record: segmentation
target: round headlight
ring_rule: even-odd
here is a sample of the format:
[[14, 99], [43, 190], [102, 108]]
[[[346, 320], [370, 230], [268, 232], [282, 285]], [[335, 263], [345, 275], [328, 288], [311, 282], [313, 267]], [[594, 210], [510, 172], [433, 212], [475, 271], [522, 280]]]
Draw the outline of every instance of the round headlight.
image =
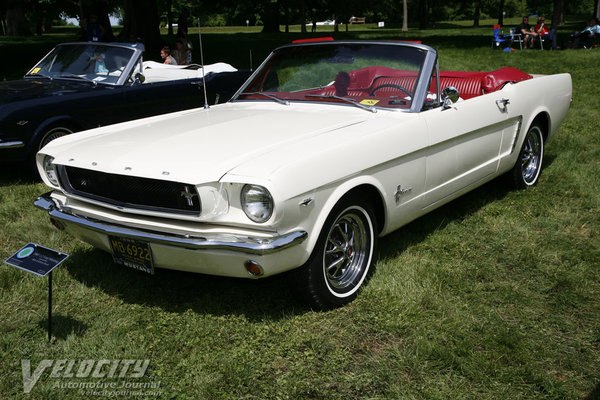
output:
[[53, 163], [54, 159], [53, 157], [46, 155], [43, 160], [43, 168], [46, 176], [50, 183], [54, 185], [55, 186], [59, 186], [59, 182], [57, 176], [55, 167]]
[[267, 189], [258, 185], [251, 185], [247, 184], [242, 188], [241, 195], [241, 204], [244, 211], [248, 218], [257, 223], [262, 223], [268, 220], [271, 216], [273, 212], [273, 200], [271, 195]]

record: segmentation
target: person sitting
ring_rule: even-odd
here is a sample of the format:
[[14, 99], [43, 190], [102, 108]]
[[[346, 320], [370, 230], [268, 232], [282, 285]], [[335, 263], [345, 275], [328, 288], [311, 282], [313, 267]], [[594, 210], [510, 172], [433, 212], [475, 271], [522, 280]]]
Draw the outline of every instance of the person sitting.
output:
[[348, 89], [351, 80], [350, 76], [347, 72], [341, 71], [335, 76], [334, 86], [336, 90], [335, 95], [341, 97], [348, 96]]
[[555, 28], [549, 30], [547, 25], [545, 22], [545, 16], [540, 16], [536, 25], [534, 28], [534, 32], [538, 34], [541, 38], [545, 40], [547, 39], [551, 40], [552, 44], [552, 49], [555, 50], [557, 49], [557, 36]]
[[188, 51], [182, 39], [178, 39], [176, 43], [176, 49], [172, 51], [172, 56], [176, 61], [177, 65], [184, 65], [189, 64], [188, 59]]
[[538, 35], [531, 27], [528, 22], [528, 16], [524, 16], [522, 19], [522, 23], [517, 27], [517, 32], [523, 36], [523, 41], [526, 48], [533, 48], [534, 42]]
[[169, 46], [165, 45], [161, 50], [160, 54], [162, 59], [164, 60], [164, 64], [177, 65], [177, 63], [175, 59], [171, 56], [171, 51]]
[[590, 46], [592, 41], [600, 38], [600, 27], [598, 18], [592, 17], [586, 28], [580, 32], [577, 32], [570, 36], [574, 39], [572, 47], [575, 48], [579, 47], [580, 45], [586, 48]]
[[96, 52], [94, 55], [93, 64], [94, 62], [94, 73], [101, 74], [106, 74], [110, 71], [107, 68], [105, 64], [105, 54]]

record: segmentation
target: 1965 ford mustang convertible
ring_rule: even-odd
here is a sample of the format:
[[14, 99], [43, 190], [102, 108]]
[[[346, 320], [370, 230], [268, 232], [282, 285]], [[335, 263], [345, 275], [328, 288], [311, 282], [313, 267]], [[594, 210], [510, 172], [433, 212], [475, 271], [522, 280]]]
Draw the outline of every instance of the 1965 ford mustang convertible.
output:
[[570, 75], [533, 76], [509, 67], [489, 72], [459, 72], [439, 71], [437, 51], [423, 44], [370, 41], [326, 41], [297, 43], [277, 48], [228, 103], [205, 109], [188, 110], [96, 129], [58, 139], [45, 146], [37, 155], [38, 169], [46, 184], [54, 190], [36, 199], [36, 206], [48, 211], [54, 225], [111, 254], [116, 262], [151, 273], [155, 267], [234, 277], [265, 277], [289, 270], [294, 287], [304, 294], [313, 307], [325, 309], [345, 304], [353, 300], [373, 270], [378, 238], [495, 177], [505, 174], [517, 189], [535, 185], [540, 175], [545, 144], [555, 133], [570, 108], [572, 89]]
[[207, 101], [211, 103], [227, 101], [250, 75], [248, 71], [238, 71], [230, 65], [223, 63], [208, 65], [202, 70], [199, 65], [179, 66], [170, 66], [142, 60], [142, 52], [136, 45], [109, 43], [88, 42], [62, 44], [53, 49], [20, 80], [0, 83], [0, 161], [24, 161], [30, 159], [33, 167], [35, 155], [40, 148], [53, 139], [74, 132], [120, 122], [202, 106], [205, 102], [202, 87], [205, 81], [207, 88]]

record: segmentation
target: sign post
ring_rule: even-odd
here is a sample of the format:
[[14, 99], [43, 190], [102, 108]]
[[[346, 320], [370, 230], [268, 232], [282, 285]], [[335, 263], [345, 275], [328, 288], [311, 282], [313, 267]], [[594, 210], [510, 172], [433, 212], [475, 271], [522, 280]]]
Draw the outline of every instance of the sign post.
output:
[[70, 255], [33, 243], [28, 243], [4, 262], [12, 266], [41, 277], [48, 275], [48, 340], [51, 341], [52, 313], [52, 270], [58, 266], [67, 259]]

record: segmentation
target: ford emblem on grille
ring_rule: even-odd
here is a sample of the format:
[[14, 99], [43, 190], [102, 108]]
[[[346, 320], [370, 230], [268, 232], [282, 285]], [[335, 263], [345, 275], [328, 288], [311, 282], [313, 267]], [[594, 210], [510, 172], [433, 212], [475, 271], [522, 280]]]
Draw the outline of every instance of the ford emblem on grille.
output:
[[194, 197], [198, 196], [197, 193], [192, 193], [190, 190], [189, 186], [185, 185], [187, 186], [184, 186], [184, 190], [180, 192], [180, 195], [186, 199], [188, 206], [190, 206], [190, 207], [194, 205], [193, 200]]

